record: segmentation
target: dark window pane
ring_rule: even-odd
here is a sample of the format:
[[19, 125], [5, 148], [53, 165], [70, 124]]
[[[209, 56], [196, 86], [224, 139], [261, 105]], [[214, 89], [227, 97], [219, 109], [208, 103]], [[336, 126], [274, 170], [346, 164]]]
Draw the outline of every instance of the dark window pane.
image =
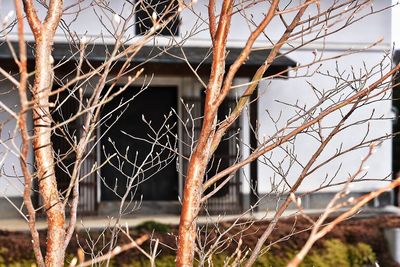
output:
[[178, 8], [178, 1], [174, 0], [140, 0], [140, 3], [137, 8], [136, 15], [136, 34], [143, 34], [147, 32], [153, 25], [152, 15], [154, 11], [157, 15], [157, 20], [161, 18], [163, 22], [172, 18], [170, 17], [174, 17], [166, 26], [158, 31], [158, 34], [166, 36], [175, 36], [179, 34], [179, 15], [177, 14]]

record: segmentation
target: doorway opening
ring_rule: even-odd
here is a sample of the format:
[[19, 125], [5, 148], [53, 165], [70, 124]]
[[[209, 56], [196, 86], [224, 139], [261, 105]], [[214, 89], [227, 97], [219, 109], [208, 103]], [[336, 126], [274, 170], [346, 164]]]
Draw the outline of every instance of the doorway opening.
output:
[[[101, 161], [104, 165], [101, 169], [101, 201], [114, 201], [119, 200], [129, 190], [129, 199], [133, 200], [154, 201], [166, 201], [177, 200], [179, 193], [179, 178], [172, 151], [160, 145], [168, 143], [173, 144], [177, 135], [176, 116], [165, 117], [177, 106], [177, 87], [157, 87], [153, 86], [141, 91], [141, 87], [132, 87], [128, 89], [105, 106], [102, 112], [102, 117], [107, 121], [101, 127]], [[134, 99], [128, 105], [120, 105], [130, 99]], [[160, 128], [164, 128], [160, 136], [156, 137]], [[151, 141], [158, 137], [158, 144]], [[165, 128], [167, 124], [171, 126], [166, 132]], [[117, 154], [110, 158], [113, 153]]]

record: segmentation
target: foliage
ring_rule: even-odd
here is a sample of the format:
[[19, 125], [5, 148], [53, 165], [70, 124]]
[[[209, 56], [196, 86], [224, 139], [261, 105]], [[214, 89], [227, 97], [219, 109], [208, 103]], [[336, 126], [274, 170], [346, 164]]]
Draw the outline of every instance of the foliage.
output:
[[[382, 216], [371, 218], [347, 221], [337, 228], [325, 239], [315, 245], [301, 266], [314, 266], [318, 267], [335, 266], [350, 266], [359, 267], [368, 265], [376, 260], [378, 254], [380, 266], [396, 266], [392, 261], [387, 249], [382, 231], [382, 228], [400, 226], [400, 219], [395, 216]], [[29, 248], [29, 236], [25, 233], [18, 233], [0, 232], [0, 267], [6, 266], [19, 267], [31, 266], [34, 261], [33, 251]], [[308, 237], [308, 233], [304, 232], [291, 239], [273, 246], [268, 252], [258, 258], [254, 266], [285, 266], [288, 260], [297, 252]], [[112, 262], [110, 266], [129, 266], [138, 267], [150, 266], [149, 260], [141, 255], [135, 250], [119, 254]], [[164, 267], [175, 266], [176, 262], [173, 250], [169, 250], [165, 247], [159, 247], [160, 253], [156, 259], [156, 265]], [[173, 226], [150, 222], [146, 222], [133, 229], [134, 232], [141, 231], [151, 231], [155, 228], [166, 229], [172, 228], [172, 232], [174, 232]], [[288, 234], [292, 228], [293, 220], [282, 220], [279, 225], [279, 236], [277, 232], [271, 239], [276, 240]], [[221, 254], [214, 254], [212, 260], [214, 266], [222, 266], [228, 255], [237, 248], [233, 247]], [[160, 239], [160, 243], [173, 247], [176, 241], [174, 237], [168, 234], [161, 234], [154, 232], [154, 238]], [[70, 247], [66, 259], [66, 264], [75, 256], [78, 247]], [[251, 247], [257, 239], [258, 235], [254, 235], [253, 243], [249, 238], [243, 247]], [[305, 222], [297, 221], [297, 227], [301, 229], [309, 227]], [[73, 244], [79, 243], [84, 245], [85, 236], [81, 236], [80, 241], [74, 241]], [[147, 251], [150, 244], [146, 243], [141, 247]], [[129, 241], [121, 239], [121, 244]], [[253, 227], [248, 232], [254, 232]], [[91, 236], [96, 240], [96, 236]], [[266, 222], [258, 222], [261, 224]]]
[[324, 242], [324, 248], [316, 251], [311, 252], [300, 266], [305, 267], [309, 266], [328, 267], [334, 266], [349, 267], [361, 267], [375, 262], [376, 258], [375, 254], [370, 246], [364, 243], [358, 243], [354, 245], [344, 243], [337, 239], [332, 239]]
[[153, 221], [146, 221], [136, 227], [137, 230], [139, 231], [146, 232], [144, 231], [150, 232], [154, 232], [152, 231], [159, 233], [167, 233], [171, 231], [172, 230], [170, 226], [165, 224]]
[[351, 264], [356, 267], [360, 267], [364, 266], [366, 262], [368, 262], [372, 263], [376, 261], [376, 256], [371, 247], [368, 245], [364, 243], [359, 243], [357, 244], [349, 247], [349, 256]]
[[[17, 258], [13, 257], [11, 258], [6, 256], [10, 254], [8, 249], [3, 247], [0, 247], [0, 267], [33, 267], [37, 266], [33, 254], [27, 255], [26, 254], [27, 258]], [[65, 258], [65, 266], [68, 266], [71, 261], [75, 256], [76, 255], [71, 254], [67, 254]]]
[[[349, 267], [362, 267], [374, 263], [376, 259], [376, 255], [372, 250], [370, 246], [364, 243], [358, 243], [354, 245], [345, 243], [337, 239], [333, 239], [327, 240], [323, 243], [323, 248], [312, 250], [300, 266], [305, 267], [315, 266], [316, 267], [330, 267], [334, 266]], [[286, 266], [288, 260], [294, 256], [296, 251], [286, 251], [286, 258], [267, 253], [259, 257], [254, 266], [271, 266], [275, 267]]]
[[[8, 259], [4, 256], [9, 254], [9, 249], [2, 247], [0, 247], [0, 267], [31, 267], [36, 265], [33, 265], [35, 261], [33, 260], [23, 259], [13, 259], [15, 258]], [[32, 254], [32, 259], [33, 259], [33, 255]]]
[[[332, 239], [324, 242], [323, 248], [314, 250], [307, 256], [305, 260], [300, 266], [305, 267], [313, 266], [318, 267], [330, 267], [334, 266], [349, 267], [360, 267], [375, 263], [376, 257], [370, 246], [364, 243], [358, 243], [354, 245], [344, 243], [337, 239]], [[254, 265], [257, 267], [280, 267], [286, 266], [288, 260], [292, 258], [296, 251], [287, 250], [286, 253], [287, 257], [276, 256], [270, 253], [266, 253], [260, 256]], [[170, 255], [165, 255], [159, 257], [156, 261], [156, 266], [165, 267], [175, 266], [175, 257]], [[224, 262], [227, 256], [223, 254], [218, 254], [213, 256], [212, 261], [212, 265], [215, 267], [224, 266]], [[151, 265], [146, 259], [140, 259], [125, 265], [126, 267], [130, 266], [135, 267], [146, 267]]]
[[[300, 266], [305, 267], [311, 266], [322, 267], [340, 266], [343, 267], [361, 267], [375, 262], [376, 256], [371, 247], [364, 243], [358, 243], [354, 245], [345, 243], [337, 239], [332, 239], [324, 242], [323, 247], [319, 249], [313, 250], [311, 252]], [[266, 253], [260, 256], [254, 265], [254, 266], [259, 267], [271, 266], [275, 267], [286, 266], [288, 260], [297, 252], [292, 250], [288, 250], [284, 253], [288, 256], [286, 257], [277, 256], [270, 253]], [[20, 267], [31, 266], [34, 261], [26, 260], [10, 261], [6, 262], [2, 255], [6, 252], [4, 248], [0, 248], [0, 267], [6, 266], [15, 267]], [[161, 267], [171, 267], [175, 266], [175, 257], [171, 255], [162, 255], [156, 259], [156, 266]], [[122, 265], [128, 267], [146, 267], [151, 265], [148, 260], [142, 257], [136, 259], [128, 264]], [[223, 266], [226, 255], [222, 254], [218, 254], [213, 257], [213, 267]], [[169, 228], [162, 224], [155, 224], [147, 222], [143, 225], [147, 227], [156, 226], [164, 229]], [[164, 228], [160, 226], [165, 226]]]

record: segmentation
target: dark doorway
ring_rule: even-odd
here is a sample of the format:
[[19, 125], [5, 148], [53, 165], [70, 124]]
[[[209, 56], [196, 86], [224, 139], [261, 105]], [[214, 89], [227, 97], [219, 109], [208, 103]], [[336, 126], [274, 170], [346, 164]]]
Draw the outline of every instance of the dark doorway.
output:
[[[205, 203], [204, 208], [200, 213], [207, 214], [237, 214], [242, 212], [242, 206], [240, 190], [240, 179], [239, 172], [236, 172], [232, 178], [215, 194]], [[206, 179], [210, 178], [218, 172], [225, 169], [236, 162], [238, 154], [237, 138], [239, 127], [239, 120], [236, 120], [234, 124], [229, 128], [220, 144], [211, 159], [207, 168]], [[202, 116], [204, 112], [205, 95], [202, 91], [198, 96], [185, 97], [183, 102], [185, 106], [192, 107], [190, 117], [187, 112], [182, 112], [183, 121], [188, 121], [186, 128], [194, 130], [194, 135], [195, 139], [199, 138], [202, 125]], [[237, 103], [235, 98], [228, 96], [220, 106], [218, 112], [218, 118], [221, 122], [233, 110]], [[186, 144], [191, 144], [191, 140], [189, 136], [183, 134], [181, 138], [184, 142], [182, 149], [182, 153], [187, 159], [191, 156], [192, 148]], [[183, 161], [183, 173], [186, 174], [188, 167], [188, 161]], [[205, 192], [205, 195], [221, 184], [222, 180]]]
[[[84, 116], [79, 116], [61, 127], [55, 128], [51, 138], [54, 150], [55, 168], [58, 190], [64, 197], [70, 184], [71, 176], [76, 160], [76, 155], [72, 145], [74, 142], [80, 138], [83, 131], [82, 126]], [[96, 161], [96, 154], [92, 152], [85, 156], [80, 168], [80, 177], [79, 194], [78, 213], [81, 215], [94, 215], [97, 211], [97, 174], [91, 170]], [[79, 107], [79, 96], [72, 90], [66, 90], [50, 98], [51, 102], [55, 103], [55, 107], [50, 111], [55, 125], [66, 121], [66, 119], [72, 118], [78, 113]], [[91, 141], [87, 145], [86, 151], [95, 151], [94, 146], [96, 145], [95, 141]], [[65, 207], [69, 209], [69, 204]]]
[[[128, 183], [132, 181], [131, 177], [137, 173], [137, 166], [142, 164], [152, 147], [153, 143], [144, 141], [143, 139], [149, 140], [149, 135], [154, 136], [154, 133], [143, 120], [150, 121], [153, 129], [158, 130], [165, 122], [165, 116], [170, 112], [172, 108], [176, 110], [177, 102], [177, 87], [149, 87], [138, 95], [140, 88], [136, 87], [130, 87], [123, 94], [117, 97], [105, 106], [102, 112], [102, 118], [106, 119], [106, 123], [101, 128], [102, 137], [101, 146], [101, 160], [105, 163], [107, 156], [118, 150], [121, 156], [112, 158], [101, 170], [102, 181], [101, 190], [101, 199], [106, 201], [117, 200], [126, 192]], [[130, 190], [130, 198], [147, 201], [176, 200], [178, 196], [178, 175], [174, 159], [159, 165], [146, 164], [142, 173], [133, 180], [134, 187]], [[177, 133], [177, 126], [170, 128], [169, 133], [164, 135], [160, 141], [164, 145], [168, 140], [172, 143]], [[155, 157], [161, 153], [160, 158], [166, 157], [172, 151], [164, 150], [159, 146], [155, 146], [151, 155]], [[167, 124], [171, 126], [176, 124], [176, 116], [168, 118]], [[118, 109], [121, 103], [136, 96], [129, 104]], [[136, 162], [136, 167], [132, 163]]]

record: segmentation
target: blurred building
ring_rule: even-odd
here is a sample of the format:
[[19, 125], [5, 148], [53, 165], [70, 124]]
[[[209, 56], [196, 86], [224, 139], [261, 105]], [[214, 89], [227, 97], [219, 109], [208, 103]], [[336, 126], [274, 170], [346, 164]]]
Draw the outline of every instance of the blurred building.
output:
[[[296, 103], [300, 106], [311, 106], [318, 100], [313, 91], [313, 86], [322, 91], [336, 87], [335, 79], [324, 74], [308, 75], [307, 70], [296, 72], [290, 70], [297, 65], [307, 65], [320, 55], [333, 60], [323, 62], [319, 72], [331, 72], [342, 71], [349, 74], [376, 66], [388, 64], [391, 60], [383, 58], [384, 52], [391, 49], [391, 10], [385, 8], [388, 1], [373, 1], [375, 10], [382, 10], [361, 20], [334, 34], [307, 44], [307, 40], [316, 37], [310, 34], [283, 47], [281, 56], [274, 62], [266, 75], [282, 73], [281, 77], [263, 82], [259, 86], [257, 94], [258, 101], [254, 102], [227, 134], [233, 137], [224, 141], [216, 152], [216, 161], [221, 169], [233, 163], [239, 153], [242, 158], [247, 156], [260, 140], [274, 132], [275, 128], [283, 127], [287, 120], [296, 113], [295, 109], [281, 103]], [[114, 148], [123, 151], [129, 146], [128, 158], [134, 158], [139, 151], [139, 162], [149, 150], [149, 144], [133, 139], [121, 131], [127, 132], [140, 138], [147, 138], [148, 126], [142, 121], [142, 114], [156, 128], [163, 124], [163, 115], [168, 114], [172, 107], [183, 121], [190, 118], [187, 108], [182, 104], [193, 105], [192, 116], [201, 118], [204, 99], [203, 87], [198, 78], [207, 81], [211, 63], [209, 34], [206, 23], [199, 23], [207, 20], [207, 8], [204, 0], [199, 0], [191, 10], [184, 10], [178, 19], [168, 24], [169, 30], [162, 30], [154, 42], [149, 42], [132, 60], [131, 65], [144, 68], [146, 75], [155, 75], [149, 88], [128, 107], [122, 117], [116, 120], [116, 115], [110, 117], [109, 123], [116, 121], [114, 127], [109, 130], [106, 124], [98, 128], [97, 138], [104, 137], [93, 141], [91, 152], [87, 157], [83, 171], [88, 173], [96, 162], [102, 164]], [[287, 184], [293, 184], [301, 171], [301, 165], [294, 164], [285, 177], [280, 177], [274, 168], [288, 155], [283, 146], [241, 170], [220, 192], [208, 201], [208, 208], [211, 213], [236, 213], [247, 209], [261, 198], [259, 210], [274, 209], [276, 204], [287, 191]], [[169, 133], [170, 137], [178, 136], [182, 141], [178, 146], [180, 166], [173, 161], [158, 172], [150, 171], [138, 179], [137, 186], [132, 192], [133, 200], [140, 202], [141, 208], [138, 213], [179, 213], [180, 205], [178, 198], [182, 193], [186, 164], [184, 159], [190, 155], [191, 148], [188, 144], [191, 138], [175, 117], [171, 117], [169, 124], [179, 123]], [[81, 11], [78, 16], [68, 15], [64, 17], [63, 25], [70, 25], [70, 31], [65, 34], [65, 28], [58, 29], [56, 40], [52, 54], [56, 63], [62, 63], [56, 70], [57, 79], [67, 79], [76, 68], [77, 48], [68, 35], [84, 36], [89, 42], [87, 60], [94, 66], [99, 66], [107, 57], [106, 50], [113, 47], [114, 38], [105, 28], [111, 21], [103, 25], [98, 23], [99, 15], [89, 8]], [[126, 188], [126, 173], [131, 173], [135, 168], [127, 163], [123, 168], [125, 175], [115, 167], [118, 162], [103, 165], [101, 171], [88, 175], [81, 183], [79, 211], [83, 214], [112, 214], [116, 212], [120, 198], [116, 193], [122, 193]], [[340, 187], [329, 182], [335, 172], [335, 182], [342, 182], [359, 167], [360, 161], [366, 154], [366, 148], [357, 150], [333, 160], [329, 164], [310, 175], [300, 188], [305, 208], [323, 208]], [[10, 153], [2, 163], [0, 173], [0, 209], [5, 217], [19, 216], [10, 201], [21, 207], [23, 184], [20, 174], [18, 159]], [[392, 169], [398, 171], [398, 164], [392, 165], [392, 145], [389, 141], [382, 144], [375, 155], [368, 160], [369, 170], [364, 178], [371, 180], [358, 183], [351, 189], [351, 196], [357, 196], [378, 188], [387, 182], [377, 181], [391, 176]], [[326, 159], [337, 153], [338, 147], [349, 148], [367, 137], [372, 138], [392, 133], [392, 120], [383, 119], [357, 125], [338, 135], [325, 150], [320, 160]], [[244, 16], [235, 16], [232, 22], [228, 45], [227, 67], [231, 65], [240, 52], [249, 34], [249, 28]], [[248, 82], [269, 53], [270, 47], [266, 37], [262, 36], [255, 44], [258, 48], [240, 70], [234, 83], [238, 85]], [[298, 162], [303, 163], [309, 159], [318, 143], [311, 135], [301, 134], [291, 143], [295, 149], [292, 153]], [[391, 101], [379, 101], [354, 114], [351, 121], [361, 121], [369, 118], [371, 110], [375, 110], [374, 116], [389, 118], [391, 114]], [[11, 83], [1, 78], [1, 101], [10, 106], [18, 106], [17, 92]], [[129, 36], [135, 36], [127, 42], [134, 42], [150, 27], [147, 23], [148, 13], [139, 10], [136, 20], [140, 22], [130, 29]], [[128, 99], [137, 93], [144, 81], [140, 79], [136, 84], [104, 108], [102, 118], [109, 116], [123, 98]], [[7, 45], [4, 41], [0, 47], [0, 67], [13, 72], [18, 71]], [[278, 40], [284, 29], [278, 18], [265, 30], [272, 41]], [[223, 118], [234, 107], [238, 93], [232, 93], [221, 107], [219, 117]], [[69, 181], [68, 171], [59, 166], [56, 170], [60, 189], [65, 189]], [[56, 151], [66, 152], [69, 146], [66, 139], [56, 134], [53, 143]], [[15, 130], [15, 121], [6, 121], [1, 132], [1, 140], [8, 140], [7, 135]], [[79, 102], [68, 101], [60, 109], [63, 114], [72, 114], [78, 109]], [[372, 204], [379, 206], [393, 203], [393, 194], [389, 192]], [[323, 126], [330, 127], [340, 120], [339, 114], [333, 114], [322, 121]], [[77, 120], [67, 127], [69, 132], [78, 134], [81, 129], [81, 121]], [[187, 125], [197, 137], [201, 124], [200, 118]], [[254, 18], [262, 17], [265, 10], [256, 6], [249, 10]], [[124, 16], [123, 1], [112, 1], [111, 5]], [[1, 12], [6, 13], [14, 8], [11, 1], [3, 1]], [[62, 164], [67, 166], [76, 159], [72, 156], [62, 159]], [[15, 26], [7, 36], [16, 45]], [[329, 27], [332, 32], [344, 25], [343, 21]], [[26, 39], [32, 48], [33, 37], [28, 29]], [[34, 63], [34, 56], [31, 49], [28, 56], [31, 68]], [[320, 1], [322, 11], [329, 6], [330, 1]], [[364, 10], [354, 16], [359, 19], [371, 11]], [[171, 46], [172, 40], [181, 43], [183, 49]], [[64, 119], [58, 112], [53, 115], [55, 122]], [[0, 145], [0, 155], [7, 153], [7, 148]], [[318, 11], [313, 5], [308, 12], [313, 15]], [[1, 112], [0, 121], [4, 121], [8, 114]], [[289, 158], [280, 165], [289, 168]], [[296, 50], [286, 56], [286, 52], [297, 46]], [[122, 59], [116, 63], [115, 68], [124, 63]], [[193, 68], [197, 69], [197, 78], [193, 73]], [[210, 171], [216, 171], [215, 165], [210, 167]], [[394, 164], [400, 160], [395, 155]], [[322, 187], [317, 193], [311, 193]]]

